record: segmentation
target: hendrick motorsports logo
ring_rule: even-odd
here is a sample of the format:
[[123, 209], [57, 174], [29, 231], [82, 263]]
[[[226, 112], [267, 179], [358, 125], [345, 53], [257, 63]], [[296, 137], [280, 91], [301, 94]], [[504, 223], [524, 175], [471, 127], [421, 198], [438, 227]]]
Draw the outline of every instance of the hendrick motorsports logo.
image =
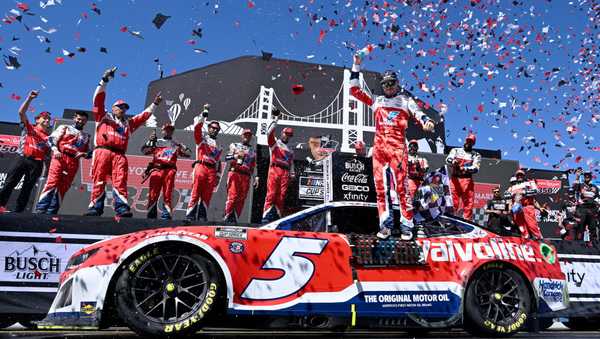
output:
[[46, 250], [40, 250], [35, 245], [31, 245], [20, 251], [16, 249], [8, 255], [4, 257], [4, 273], [14, 274], [14, 277], [18, 280], [47, 280], [51, 274], [60, 274], [60, 258]]
[[359, 173], [364, 172], [365, 168], [365, 166], [363, 162], [355, 158], [345, 162], [344, 167], [346, 171], [354, 172], [355, 173]]
[[563, 294], [564, 282], [560, 281], [542, 280], [538, 280], [538, 288], [543, 299], [550, 301], [556, 301], [558, 302], [563, 300]]

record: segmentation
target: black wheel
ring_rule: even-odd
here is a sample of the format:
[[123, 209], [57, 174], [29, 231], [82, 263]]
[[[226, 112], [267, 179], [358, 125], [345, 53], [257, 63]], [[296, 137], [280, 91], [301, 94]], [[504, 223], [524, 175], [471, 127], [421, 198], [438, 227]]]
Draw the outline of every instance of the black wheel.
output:
[[563, 323], [563, 324], [572, 330], [579, 331], [591, 331], [596, 330], [600, 328], [600, 324], [598, 322], [600, 319], [592, 317], [572, 317]]
[[202, 327], [202, 320], [215, 306], [221, 288], [217, 273], [213, 263], [201, 255], [186, 253], [182, 251], [163, 250], [159, 248], [155, 248], [139, 254], [125, 266], [116, 283], [116, 306], [118, 315], [133, 330], [139, 334], [153, 336], [180, 336], [192, 334]]
[[531, 298], [527, 283], [516, 271], [505, 265], [494, 263], [485, 266], [476, 273], [468, 285], [465, 298], [464, 317], [465, 329], [475, 335], [501, 337], [514, 334], [524, 327], [531, 309]]

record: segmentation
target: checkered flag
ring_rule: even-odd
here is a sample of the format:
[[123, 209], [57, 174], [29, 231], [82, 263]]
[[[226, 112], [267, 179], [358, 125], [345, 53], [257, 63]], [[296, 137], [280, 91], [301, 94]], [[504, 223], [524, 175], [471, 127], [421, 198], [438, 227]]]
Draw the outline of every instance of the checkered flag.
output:
[[415, 210], [414, 220], [418, 223], [428, 220], [433, 220], [443, 213], [448, 209], [452, 209], [453, 205], [450, 189], [450, 181], [448, 176], [446, 167], [442, 167], [428, 174], [423, 183], [416, 192], [413, 203]]

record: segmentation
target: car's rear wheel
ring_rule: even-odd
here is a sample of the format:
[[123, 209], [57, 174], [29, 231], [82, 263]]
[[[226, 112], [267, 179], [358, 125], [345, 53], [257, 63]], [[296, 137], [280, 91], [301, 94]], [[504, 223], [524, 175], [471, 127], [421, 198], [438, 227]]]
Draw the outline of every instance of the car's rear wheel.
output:
[[202, 320], [213, 310], [216, 305], [221, 288], [216, 269], [213, 262], [201, 255], [179, 250], [165, 250], [158, 248], [153, 248], [139, 253], [124, 267], [116, 283], [116, 306], [119, 317], [133, 330], [143, 335], [158, 336], [179, 336], [192, 334], [202, 327]]
[[600, 327], [599, 321], [600, 319], [595, 317], [572, 317], [563, 323], [567, 327], [572, 330], [579, 331], [591, 331], [599, 329]]
[[465, 328], [474, 335], [503, 337], [512, 335], [523, 328], [531, 309], [531, 295], [524, 278], [513, 269], [503, 264], [491, 263], [476, 272], [469, 284], [466, 292], [464, 314]]

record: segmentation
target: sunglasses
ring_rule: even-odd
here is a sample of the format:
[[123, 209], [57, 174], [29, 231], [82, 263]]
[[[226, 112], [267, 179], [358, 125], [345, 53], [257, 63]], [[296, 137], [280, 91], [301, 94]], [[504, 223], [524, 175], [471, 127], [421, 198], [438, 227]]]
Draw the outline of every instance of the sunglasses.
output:
[[386, 88], [390, 88], [395, 87], [397, 83], [394, 81], [384, 81], [386, 82], [382, 82], [382, 87]]

